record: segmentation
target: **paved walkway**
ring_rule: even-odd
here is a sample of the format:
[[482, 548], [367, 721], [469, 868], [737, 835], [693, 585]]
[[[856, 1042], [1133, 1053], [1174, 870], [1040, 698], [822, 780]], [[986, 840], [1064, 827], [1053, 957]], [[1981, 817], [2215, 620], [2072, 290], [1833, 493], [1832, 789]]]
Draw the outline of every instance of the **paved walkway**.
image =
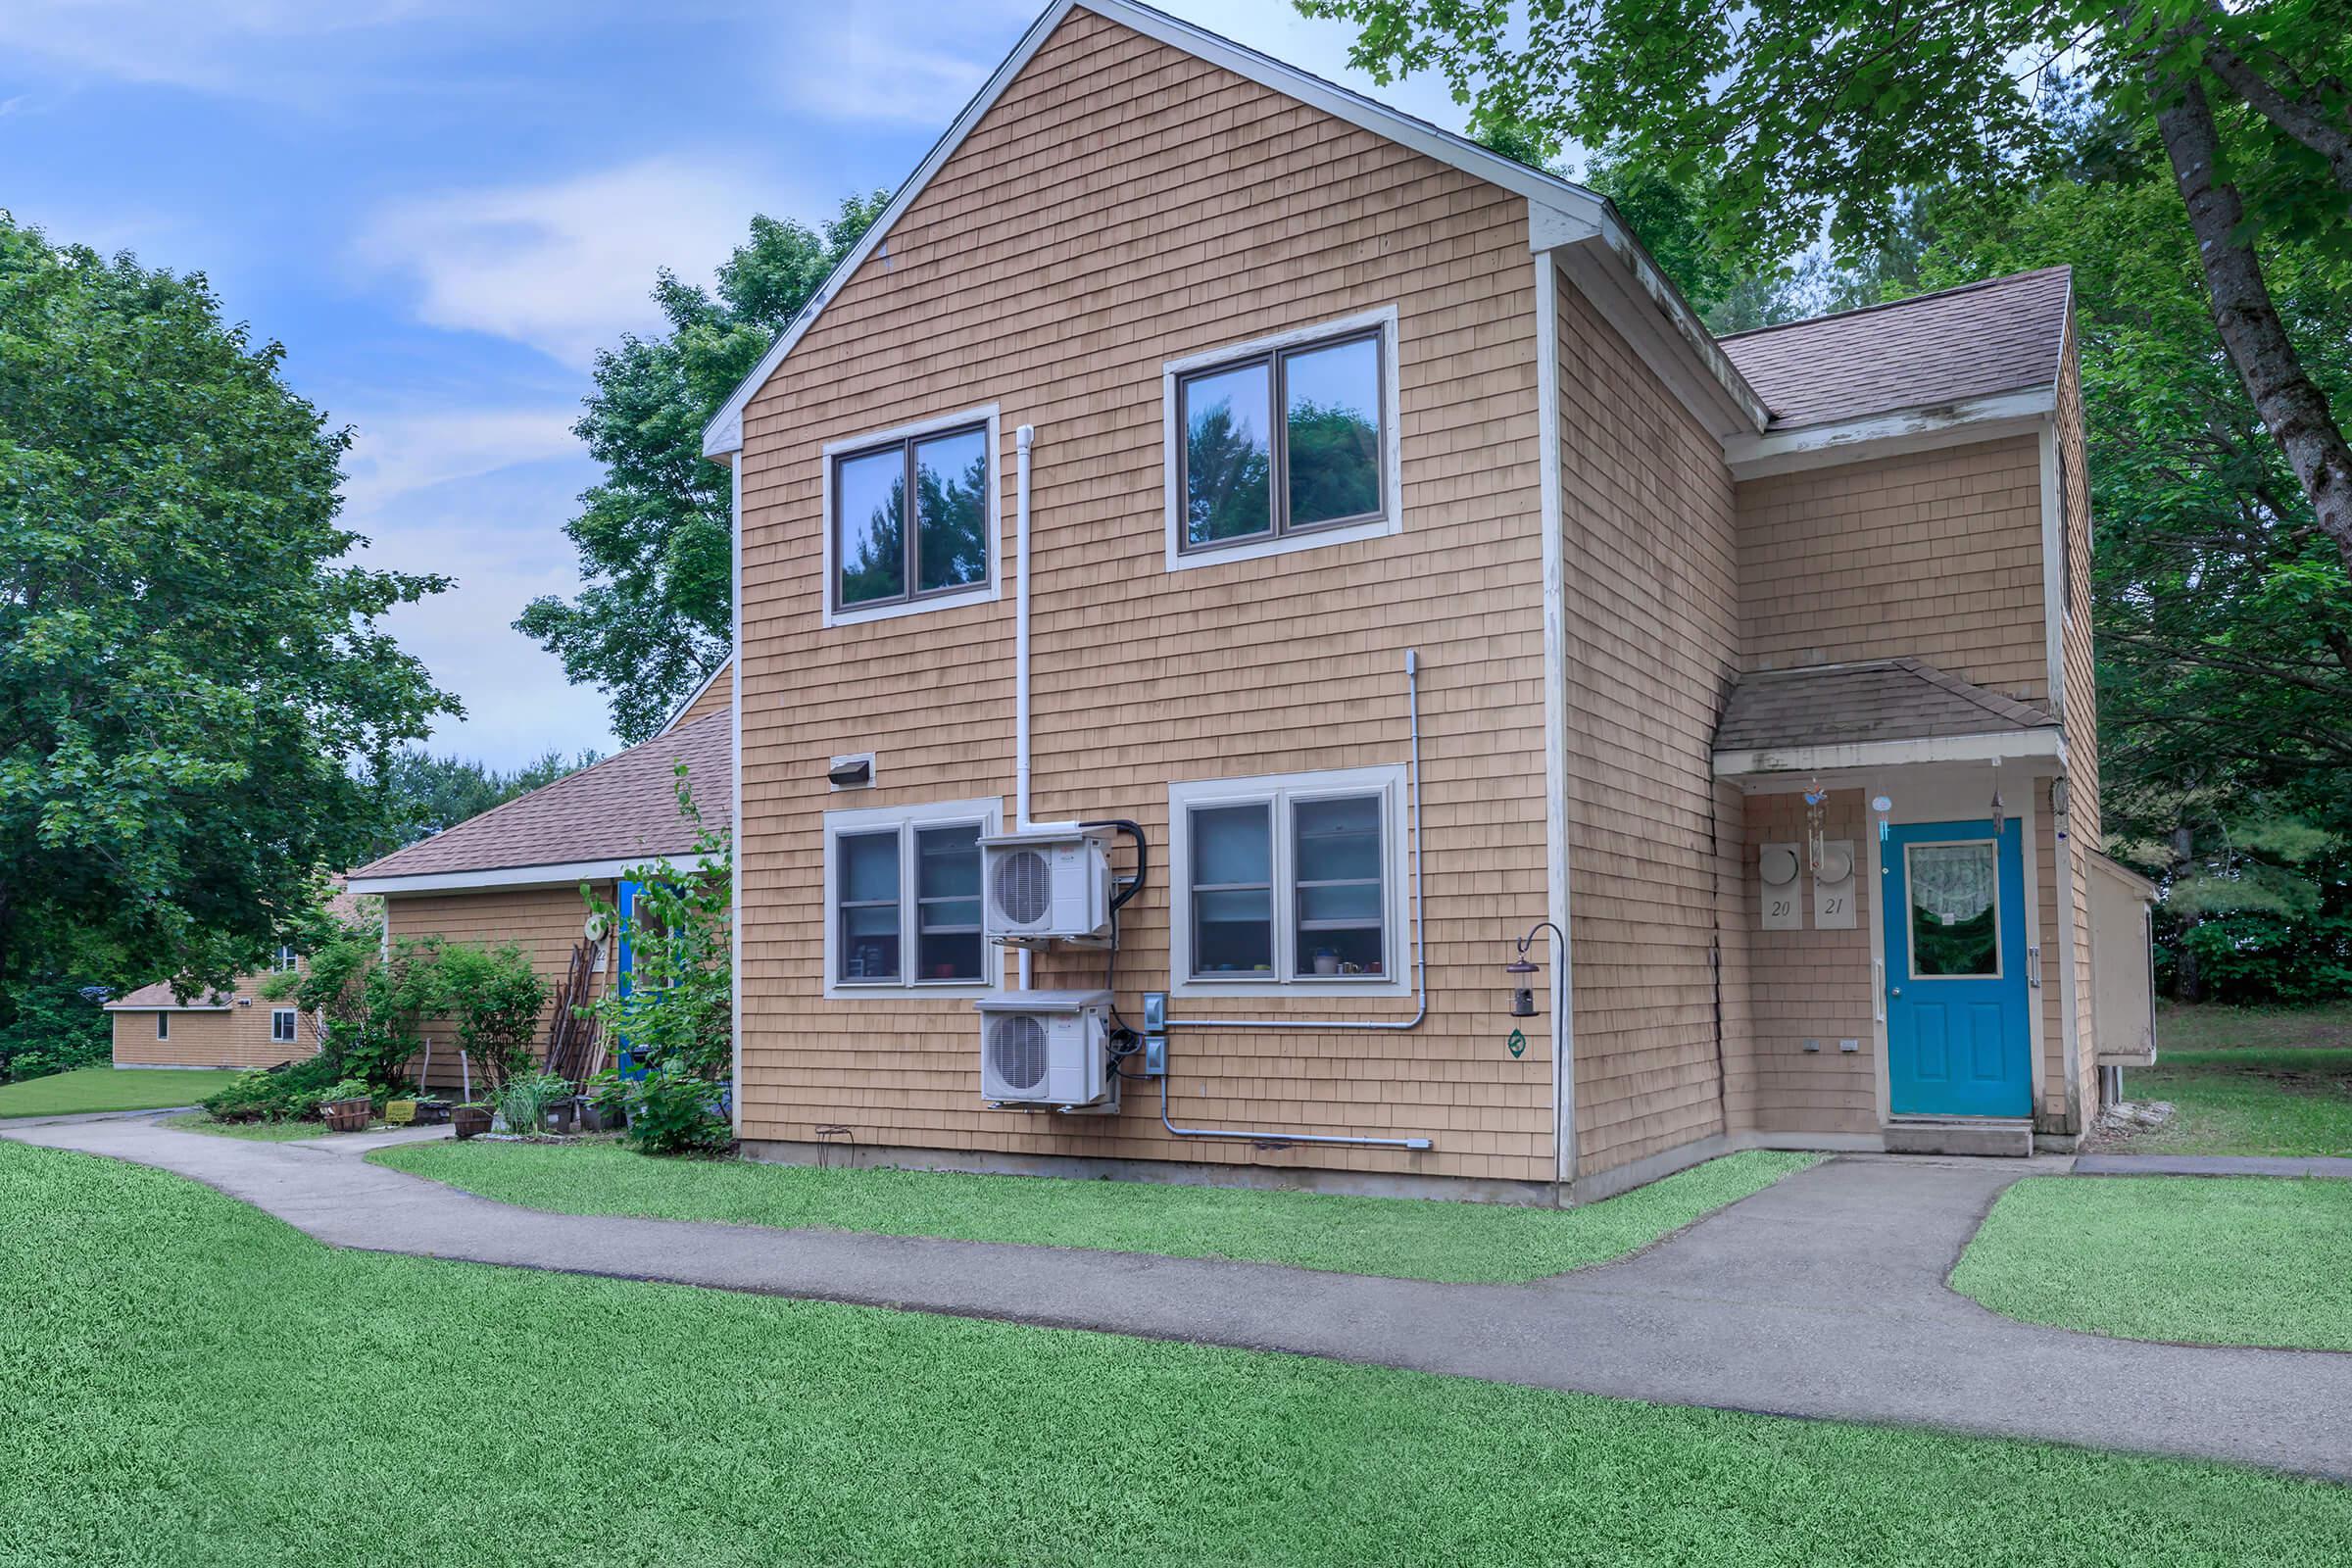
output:
[[174, 1170], [256, 1204], [329, 1245], [739, 1290], [1298, 1353], [1661, 1402], [1867, 1421], [2250, 1462], [2352, 1480], [2352, 1354], [2173, 1347], [2107, 1340], [2008, 1321], [1949, 1292], [1941, 1282], [1993, 1200], [2022, 1171], [2017, 1161], [1839, 1159], [1813, 1168], [1721, 1211], [1638, 1257], [1521, 1287], [1437, 1285], [1197, 1259], [655, 1220], [547, 1214], [509, 1206], [361, 1161], [122, 1121], [8, 1131], [21, 1141], [113, 1155]]
[[2352, 1179], [2352, 1158], [2328, 1156], [2290, 1157], [2278, 1156], [2214, 1156], [2118, 1153], [2082, 1155], [2074, 1161], [2074, 1175], [2153, 1175], [2312, 1177]]

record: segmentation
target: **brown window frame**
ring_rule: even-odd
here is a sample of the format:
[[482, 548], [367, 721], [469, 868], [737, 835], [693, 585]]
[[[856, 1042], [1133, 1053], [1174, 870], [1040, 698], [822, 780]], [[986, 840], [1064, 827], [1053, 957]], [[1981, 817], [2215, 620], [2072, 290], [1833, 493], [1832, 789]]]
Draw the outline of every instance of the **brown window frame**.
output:
[[[1179, 555], [1199, 555], [1367, 524], [1390, 516], [1395, 498], [1390, 496], [1386, 457], [1391, 414], [1386, 370], [1388, 327], [1385, 323], [1235, 356], [1175, 374], [1175, 435], [1177, 545]], [[1379, 505], [1367, 512], [1301, 524], [1289, 521], [1289, 437], [1286, 365], [1290, 358], [1362, 342], [1373, 344], [1376, 421], [1375, 478]], [[1267, 367], [1269, 389], [1269, 526], [1266, 530], [1195, 544], [1189, 537], [1189, 393], [1196, 382], [1260, 365]]]
[[[997, 540], [993, 523], [997, 454], [989, 438], [990, 422], [984, 418], [888, 439], [829, 455], [831, 571], [827, 590], [833, 614], [847, 614], [972, 593], [987, 586], [996, 564]], [[993, 521], [985, 525], [986, 553], [982, 576], [978, 580], [921, 591], [915, 451], [920, 445], [979, 433], [986, 448], [990, 494], [982, 499]], [[845, 558], [842, 466], [896, 449], [902, 454], [905, 516], [902, 523], [902, 569], [904, 590], [897, 595], [850, 602], [842, 596]]]

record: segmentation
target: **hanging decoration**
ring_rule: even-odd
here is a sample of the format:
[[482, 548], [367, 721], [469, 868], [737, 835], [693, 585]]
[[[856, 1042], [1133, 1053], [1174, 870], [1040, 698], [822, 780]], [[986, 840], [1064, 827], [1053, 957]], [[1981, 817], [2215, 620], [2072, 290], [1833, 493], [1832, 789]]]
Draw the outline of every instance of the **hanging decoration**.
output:
[[2001, 837], [2006, 819], [2005, 803], [1999, 785], [1999, 760], [1996, 757], [1992, 761], [1994, 787], [1989, 807], [1991, 830], [1996, 841]]
[[1886, 795], [1881, 794], [1872, 799], [1871, 808], [1877, 818], [1879, 840], [1883, 845], [1888, 842], [1890, 835], [1890, 816], [1892, 802]]
[[1815, 775], [1803, 794], [1807, 809], [1807, 846], [1809, 870], [1817, 877], [1821, 874], [1824, 860], [1824, 827], [1828, 791]]

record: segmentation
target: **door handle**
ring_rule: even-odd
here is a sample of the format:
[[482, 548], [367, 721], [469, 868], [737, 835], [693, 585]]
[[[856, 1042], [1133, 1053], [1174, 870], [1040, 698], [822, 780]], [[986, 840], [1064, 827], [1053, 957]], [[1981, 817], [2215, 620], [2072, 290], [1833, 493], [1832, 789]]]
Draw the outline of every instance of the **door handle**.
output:
[[1898, 985], [1890, 988], [1890, 996], [1899, 998], [1902, 994], [1902, 988]]

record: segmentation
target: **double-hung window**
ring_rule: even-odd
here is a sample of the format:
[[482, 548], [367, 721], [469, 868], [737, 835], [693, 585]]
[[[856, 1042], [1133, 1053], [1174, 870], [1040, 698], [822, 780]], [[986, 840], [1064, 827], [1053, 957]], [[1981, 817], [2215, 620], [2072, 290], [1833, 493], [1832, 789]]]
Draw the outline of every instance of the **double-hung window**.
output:
[[1397, 519], [1396, 312], [1391, 309], [1173, 362], [1164, 368], [1170, 566], [1196, 565], [1243, 555], [1268, 554], [1394, 532]]
[[1405, 778], [1401, 766], [1176, 785], [1170, 794], [1174, 900], [1171, 930], [1176, 988], [1181, 995], [1240, 995], [1270, 986], [1322, 995], [1397, 994], [1410, 989], [1405, 877]]
[[876, 991], [987, 989], [993, 963], [982, 929], [980, 836], [997, 831], [1002, 806], [995, 800], [827, 813], [825, 875], [827, 996], [846, 997]]
[[298, 967], [298, 954], [293, 946], [280, 946], [276, 951], [274, 957], [274, 968], [276, 972], [291, 972]]
[[284, 1044], [296, 1043], [298, 1036], [298, 1014], [295, 1008], [277, 1008], [270, 1012], [270, 1038], [273, 1043]]
[[995, 560], [997, 417], [993, 407], [835, 443], [825, 448], [826, 623], [836, 624], [967, 603], [996, 597]]

